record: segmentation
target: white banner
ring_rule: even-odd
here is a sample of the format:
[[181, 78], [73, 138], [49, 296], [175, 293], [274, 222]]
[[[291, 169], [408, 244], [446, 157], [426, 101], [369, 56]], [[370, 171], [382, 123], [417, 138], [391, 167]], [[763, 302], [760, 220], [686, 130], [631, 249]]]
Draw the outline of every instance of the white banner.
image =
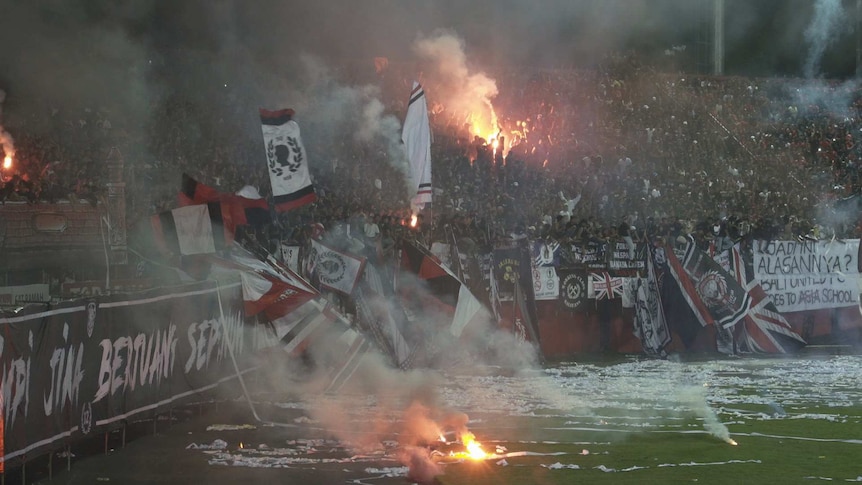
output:
[[762, 241], [755, 241], [753, 262], [755, 277], [773, 301], [780, 312], [790, 312], [854, 306], [858, 305], [858, 282], [859, 274], [857, 265], [859, 245], [859, 239], [839, 241], [773, 241], [761, 247]]
[[296, 273], [299, 273], [299, 260], [300, 246], [297, 246], [281, 243], [281, 259], [284, 264], [287, 265], [290, 270]]
[[21, 304], [30, 303], [49, 302], [51, 298], [48, 284], [29, 284], [31, 285], [8, 286], [0, 287], [0, 306], [11, 306], [16, 305], [20, 302]]
[[554, 266], [545, 266], [537, 267], [533, 266], [532, 271], [534, 288], [535, 300], [554, 300], [558, 299], [560, 282]]

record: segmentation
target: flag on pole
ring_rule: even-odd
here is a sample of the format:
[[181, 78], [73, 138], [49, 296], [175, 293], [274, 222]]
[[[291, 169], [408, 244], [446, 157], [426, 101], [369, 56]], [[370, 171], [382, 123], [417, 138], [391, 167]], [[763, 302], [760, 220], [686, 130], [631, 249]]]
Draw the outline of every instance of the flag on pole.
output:
[[672, 338], [666, 320], [662, 304], [658, 280], [654, 266], [654, 255], [652, 245], [647, 245], [647, 273], [645, 278], [632, 278], [636, 281], [634, 291], [635, 295], [634, 334], [638, 337], [645, 352], [655, 356], [666, 356], [665, 348], [670, 343]]
[[292, 118], [294, 111], [290, 109], [274, 111], [259, 109], [265, 150], [276, 211], [284, 212], [316, 201], [316, 196], [309, 173], [306, 152], [302, 143], [299, 126]]
[[223, 220], [228, 243], [232, 241], [237, 227], [247, 225], [264, 225], [272, 223], [268, 202], [261, 197], [253, 198], [241, 195], [221, 192], [216, 189], [198, 181], [184, 172], [182, 176], [181, 189], [178, 195], [178, 203], [180, 207], [191, 205], [220, 202], [222, 219]]
[[[463, 335], [471, 335], [482, 329], [482, 321], [486, 324], [494, 319], [491, 311], [477, 299], [457, 276], [426, 248], [415, 242], [405, 241], [402, 251], [401, 268], [408, 273], [415, 275], [422, 284], [418, 285], [406, 278], [399, 279], [399, 291], [406, 296], [406, 302], [412, 306], [414, 311], [431, 321], [443, 320], [452, 336], [459, 338]], [[446, 315], [441, 319], [438, 315]]]
[[220, 203], [216, 202], [208, 204], [197, 204], [162, 212], [151, 217], [151, 224], [156, 245], [165, 255], [180, 255], [185, 256], [214, 253], [225, 248], [230, 241], [225, 231]]
[[347, 295], [352, 293], [362, 273], [366, 262], [365, 258], [355, 256], [330, 247], [321, 241], [312, 239], [311, 250], [309, 261], [311, 269], [309, 273], [319, 280], [320, 285]]
[[431, 161], [431, 134], [427, 108], [427, 103], [423, 88], [418, 82], [414, 81], [413, 88], [410, 96], [402, 133], [402, 140], [404, 144], [410, 168], [411, 194], [413, 205], [424, 209], [424, 204], [432, 202]]

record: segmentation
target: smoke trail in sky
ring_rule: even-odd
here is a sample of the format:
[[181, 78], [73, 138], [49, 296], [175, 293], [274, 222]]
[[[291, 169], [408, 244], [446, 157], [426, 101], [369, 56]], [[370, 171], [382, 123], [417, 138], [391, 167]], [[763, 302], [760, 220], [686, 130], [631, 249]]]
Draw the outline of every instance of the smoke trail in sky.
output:
[[804, 32], [805, 38], [810, 47], [803, 68], [803, 73], [806, 78], [812, 78], [818, 75], [821, 60], [826, 50], [835, 39], [843, 27], [841, 23], [844, 16], [841, 0], [817, 0], [814, 7], [814, 15], [812, 21]]

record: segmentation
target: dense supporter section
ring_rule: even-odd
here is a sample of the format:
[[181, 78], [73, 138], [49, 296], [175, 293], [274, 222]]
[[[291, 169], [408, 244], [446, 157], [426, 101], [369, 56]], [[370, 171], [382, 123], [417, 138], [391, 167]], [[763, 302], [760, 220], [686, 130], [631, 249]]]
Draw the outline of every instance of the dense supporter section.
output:
[[[423, 223], [426, 230], [441, 230], [446, 224], [487, 244], [518, 230], [559, 239], [613, 238], [619, 235], [621, 222], [637, 227], [634, 236], [694, 234], [704, 239], [712, 238], [712, 225], [720, 225], [734, 237], [858, 237], [855, 209], [846, 214], [833, 210], [836, 201], [854, 196], [859, 190], [859, 91], [843, 84], [783, 79], [758, 79], [659, 73], [628, 56], [618, 56], [591, 70], [537, 70], [503, 69], [496, 77], [500, 94], [493, 100], [505, 146], [495, 149], [464, 127], [464, 119], [434, 101], [434, 86], [427, 86], [434, 135], [433, 153], [436, 194], [433, 215]], [[16, 120], [15, 166], [3, 170], [2, 200], [48, 203], [71, 198], [95, 202], [106, 193], [102, 163], [111, 147], [119, 147], [124, 157], [129, 222], [175, 206], [178, 180], [184, 171], [223, 191], [234, 191], [250, 184], [269, 196], [260, 140], [246, 134], [247, 117], [213, 119], [203, 106], [169, 95], [155, 110], [149, 126], [130, 125], [108, 106], [92, 106], [77, 112], [54, 113], [55, 125], [48, 132], [26, 119]], [[391, 167], [389, 155], [374, 143], [349, 138], [310, 147], [310, 170], [323, 197], [319, 203], [281, 216], [279, 237], [320, 222], [325, 227], [361, 214], [382, 223], [388, 237], [395, 222], [408, 215], [402, 173]], [[390, 64], [384, 73], [352, 80], [345, 72], [338, 81], [378, 83], [391, 113], [403, 118], [413, 66]], [[817, 91], [806, 103], [796, 93], [801, 90]], [[53, 117], [48, 105], [33, 117]], [[833, 101], [849, 101], [836, 112]]]

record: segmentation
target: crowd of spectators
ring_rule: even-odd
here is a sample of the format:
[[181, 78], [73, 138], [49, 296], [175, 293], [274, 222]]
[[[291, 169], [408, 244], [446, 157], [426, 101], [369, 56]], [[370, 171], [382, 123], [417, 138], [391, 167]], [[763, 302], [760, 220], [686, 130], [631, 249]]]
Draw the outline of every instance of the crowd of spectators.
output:
[[[630, 55], [616, 55], [592, 69], [527, 69], [507, 67], [488, 73], [497, 80], [499, 94], [493, 101], [504, 143], [496, 149], [463, 126], [462, 116], [436, 104], [431, 114], [434, 203], [421, 214], [414, 230], [404, 177], [380, 143], [343, 137], [320, 144], [305, 138], [318, 202], [278, 216], [262, 238], [305, 242], [318, 230], [348, 230], [376, 253], [385, 252], [401, 234], [410, 233], [428, 242], [456, 237], [468, 251], [488, 249], [501, 240], [523, 237], [546, 238], [572, 243], [642, 237], [695, 235], [703, 242], [725, 234], [729, 239], [856, 238], [861, 235], [855, 198], [860, 192], [859, 160], [862, 153], [862, 89], [842, 83], [813, 80], [722, 77], [656, 71]], [[27, 118], [16, 125], [16, 165], [2, 171], [1, 201], [51, 202], [62, 199], [88, 200], [95, 205], [106, 190], [103, 161], [111, 148], [118, 147], [125, 160], [127, 219], [130, 224], [175, 205], [181, 173], [185, 172], [220, 190], [235, 191], [249, 184], [268, 197], [270, 190], [259, 137], [241, 135], [249, 130], [225, 116], [212, 116], [205, 108], [174, 93], [154, 104], [147, 126], [127, 126], [108, 108], [86, 108], [70, 113], [47, 107], [44, 113], [31, 113], [33, 123], [51, 123], [51, 129], [29, 134]], [[411, 73], [392, 63], [377, 79], [385, 105], [401, 120]], [[433, 99], [434, 85], [425, 91]]]

